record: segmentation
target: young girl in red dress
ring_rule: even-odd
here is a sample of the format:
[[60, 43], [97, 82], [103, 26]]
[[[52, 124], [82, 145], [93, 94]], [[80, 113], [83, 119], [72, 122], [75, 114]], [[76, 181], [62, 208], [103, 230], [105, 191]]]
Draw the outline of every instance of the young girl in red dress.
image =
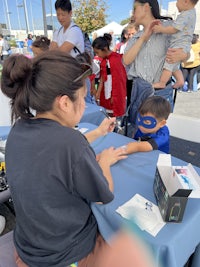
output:
[[101, 70], [100, 71], [100, 82], [96, 94], [96, 100], [100, 99], [100, 105], [104, 107], [109, 115], [117, 117], [124, 115], [126, 106], [126, 78], [127, 80], [126, 72], [124, 66], [122, 62], [122, 56], [118, 53], [111, 51], [109, 47], [111, 42], [112, 38], [110, 34], [104, 34], [104, 36], [96, 38], [93, 42], [92, 46], [96, 55], [102, 58], [100, 66]]

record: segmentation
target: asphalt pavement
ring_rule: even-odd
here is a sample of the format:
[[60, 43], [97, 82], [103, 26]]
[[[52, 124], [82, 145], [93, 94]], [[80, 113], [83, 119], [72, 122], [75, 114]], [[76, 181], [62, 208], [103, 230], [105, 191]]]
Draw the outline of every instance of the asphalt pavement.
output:
[[[195, 166], [200, 167], [200, 143], [193, 142], [184, 140], [179, 138], [171, 137], [170, 138], [170, 154], [185, 161], [194, 165]], [[200, 90], [191, 93], [183, 92], [177, 92], [177, 95], [174, 108], [174, 114], [186, 116], [193, 118], [196, 118], [200, 120]], [[193, 129], [190, 130], [193, 131]]]
[[175, 101], [174, 112], [175, 114], [187, 116], [196, 118], [200, 119], [200, 90], [190, 93], [184, 92], [177, 92], [176, 103]]

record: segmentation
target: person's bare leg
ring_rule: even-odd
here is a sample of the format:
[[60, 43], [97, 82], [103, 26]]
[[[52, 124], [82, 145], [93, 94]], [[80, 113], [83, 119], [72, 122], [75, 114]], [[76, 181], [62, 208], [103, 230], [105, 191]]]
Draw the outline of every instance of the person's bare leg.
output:
[[101, 254], [101, 258], [99, 258], [98, 262], [95, 262], [95, 267], [133, 267], [131, 266], [138, 267], [154, 267], [156, 266], [153, 258], [153, 255], [151, 255], [150, 251], [140, 239], [140, 238], [133, 234], [125, 231], [122, 231], [118, 233], [110, 240], [109, 245], [106, 249], [103, 250]]
[[184, 83], [184, 78], [181, 70], [179, 70], [181, 69], [177, 70], [174, 72], [173, 73], [174, 78], [175, 76], [176, 81], [174, 85], [173, 84], [173, 88], [177, 89], [183, 87]]
[[171, 77], [172, 73], [172, 72], [166, 69], [163, 69], [163, 71], [159, 82], [153, 84], [153, 88], [165, 88], [167, 83]]

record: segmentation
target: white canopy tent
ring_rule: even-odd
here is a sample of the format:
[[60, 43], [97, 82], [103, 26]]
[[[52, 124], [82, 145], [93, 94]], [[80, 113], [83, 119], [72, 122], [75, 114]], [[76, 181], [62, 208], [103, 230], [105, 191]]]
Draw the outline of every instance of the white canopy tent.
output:
[[104, 33], [108, 33], [113, 32], [115, 36], [116, 35], [121, 35], [122, 29], [123, 31], [124, 26], [121, 25], [113, 21], [114, 22], [112, 22], [101, 28], [93, 32], [94, 34], [96, 31], [98, 37], [99, 36], [103, 36]]
[[10, 126], [11, 124], [11, 118], [10, 113], [11, 115], [10, 108], [10, 99], [4, 95], [1, 91], [0, 89], [0, 126]]

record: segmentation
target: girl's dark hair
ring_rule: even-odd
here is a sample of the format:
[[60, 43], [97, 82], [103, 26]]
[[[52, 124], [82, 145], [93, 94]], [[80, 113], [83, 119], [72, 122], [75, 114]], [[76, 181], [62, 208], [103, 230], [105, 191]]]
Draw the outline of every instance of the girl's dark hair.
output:
[[32, 39], [32, 34], [28, 34], [27, 39]]
[[120, 40], [122, 41], [120, 42], [124, 42], [122, 43], [126, 42], [127, 39], [125, 35], [128, 34], [127, 28], [125, 27], [122, 31]]
[[150, 8], [151, 6], [151, 11], [154, 18], [157, 19], [163, 19], [168, 20], [173, 18], [166, 16], [161, 16], [160, 13], [160, 8], [157, 0], [136, 0], [135, 2], [141, 3], [142, 4], [149, 3]]
[[50, 39], [46, 38], [48, 37], [42, 36], [38, 36], [32, 44], [33, 47], [35, 47], [39, 48], [44, 51], [48, 50], [49, 48], [50, 43]]
[[[14, 54], [5, 60], [2, 72], [1, 85], [1, 89], [4, 94], [11, 99], [11, 118], [12, 122], [20, 117], [26, 119], [32, 116], [30, 109], [32, 109], [39, 113], [46, 112], [51, 110], [55, 99], [58, 96], [66, 95], [74, 102], [76, 99], [76, 91], [83, 86], [83, 79], [77, 79], [77, 77], [81, 76], [82, 72], [81, 66], [77, 60], [65, 52], [57, 51], [48, 51], [43, 53], [37, 57], [30, 59], [21, 54]], [[78, 81], [74, 82], [75, 78]]]
[[171, 111], [171, 107], [169, 101], [168, 101], [164, 98], [160, 96], [152, 96], [143, 101], [141, 105], [138, 110], [141, 115], [146, 115], [144, 114], [150, 113], [154, 115], [156, 119], [167, 119]]
[[69, 12], [72, 11], [72, 6], [70, 0], [57, 0], [55, 3], [55, 10], [59, 9], [60, 8], [61, 10]]
[[92, 46], [92, 47], [103, 51], [104, 49], [105, 51], [105, 48], [109, 49], [110, 47], [110, 43], [111, 45], [112, 38], [111, 34], [105, 33], [103, 37], [102, 36], [98, 37], [93, 41]]

